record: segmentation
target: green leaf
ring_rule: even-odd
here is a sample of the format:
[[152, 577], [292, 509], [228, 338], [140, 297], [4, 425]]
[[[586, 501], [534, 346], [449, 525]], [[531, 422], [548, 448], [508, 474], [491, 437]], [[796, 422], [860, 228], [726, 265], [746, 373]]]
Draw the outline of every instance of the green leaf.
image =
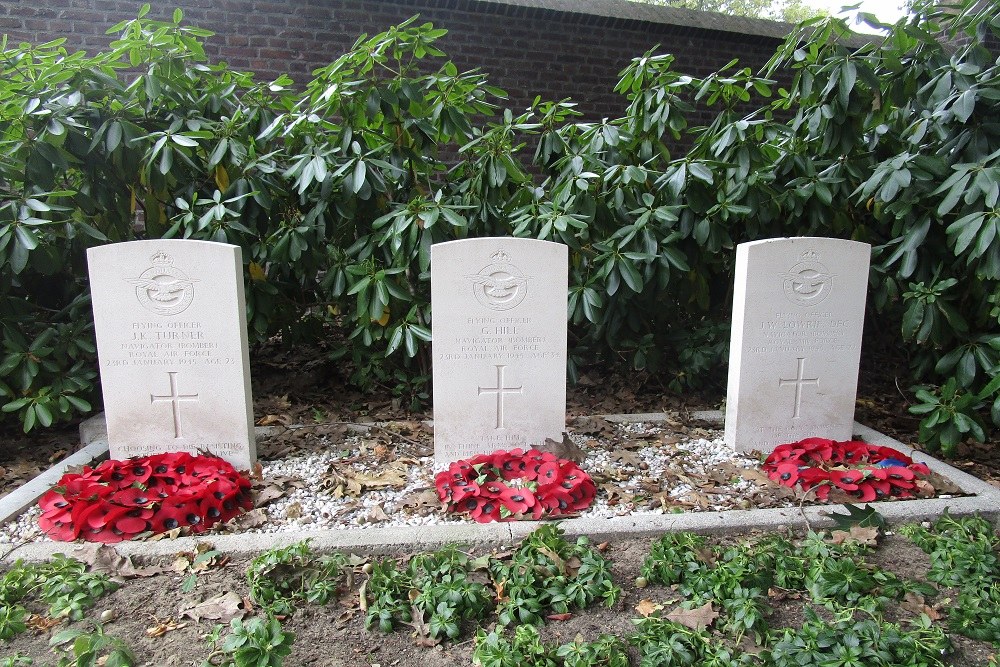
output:
[[14, 230], [15, 236], [21, 247], [25, 248], [27, 250], [33, 250], [37, 248], [39, 244], [37, 233], [33, 230], [20, 225], [15, 225]]
[[955, 115], [956, 119], [963, 123], [967, 122], [974, 110], [976, 105], [976, 94], [974, 89], [968, 89], [962, 93], [954, 103], [952, 107], [952, 111]]
[[356, 195], [361, 190], [364, 185], [367, 169], [365, 162], [359, 159], [356, 163], [353, 173], [352, 190]]
[[952, 185], [944, 199], [942, 200], [937, 209], [938, 216], [942, 217], [952, 210], [964, 194], [967, 186], [971, 178], [971, 174], [967, 173]]
[[851, 527], [875, 527], [880, 529], [884, 529], [886, 525], [885, 518], [873, 507], [867, 504], [860, 507], [850, 503], [842, 503], [847, 510], [847, 514], [842, 514], [834, 512], [822, 512], [832, 519], [839, 530], [849, 531]]
[[703, 164], [698, 162], [690, 162], [688, 165], [688, 169], [694, 177], [708, 184], [713, 184], [713, 176], [711, 170]]
[[35, 403], [35, 409], [38, 420], [42, 426], [47, 428], [53, 424], [53, 415], [47, 406], [42, 403]]

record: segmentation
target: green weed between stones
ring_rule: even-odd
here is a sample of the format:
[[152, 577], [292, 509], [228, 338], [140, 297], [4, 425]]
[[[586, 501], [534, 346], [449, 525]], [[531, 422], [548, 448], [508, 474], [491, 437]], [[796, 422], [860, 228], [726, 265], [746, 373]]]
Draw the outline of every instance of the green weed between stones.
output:
[[53, 618], [82, 619], [87, 611], [104, 595], [116, 589], [118, 585], [105, 574], [88, 572], [84, 563], [57, 553], [50, 562], [30, 565], [18, 560], [0, 581], [0, 639], [6, 640], [25, 630], [29, 611], [28, 606], [34, 603], [44, 603], [48, 608], [47, 614]]

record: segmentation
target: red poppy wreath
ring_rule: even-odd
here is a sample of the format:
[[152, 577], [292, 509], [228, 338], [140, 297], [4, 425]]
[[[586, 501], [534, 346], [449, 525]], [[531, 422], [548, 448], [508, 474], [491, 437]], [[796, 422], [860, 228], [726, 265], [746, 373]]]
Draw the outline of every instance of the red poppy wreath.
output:
[[195, 533], [201, 532], [217, 522], [229, 520], [243, 510], [251, 510], [250, 482], [223, 459], [209, 455], [194, 456], [184, 452], [132, 458], [124, 461], [107, 460], [95, 468], [84, 467], [83, 472], [65, 474], [54, 488], [41, 497], [39, 505], [43, 511], [38, 524], [46, 534], [56, 540], [71, 541], [80, 538], [89, 541], [109, 543], [124, 541], [144, 532], [160, 533], [185, 526]]
[[800, 486], [804, 491], [813, 491], [818, 499], [826, 500], [832, 489], [838, 489], [865, 502], [892, 496], [903, 498], [913, 497], [917, 484], [917, 475], [929, 475], [929, 469], [924, 463], [916, 463], [908, 456], [893, 448], [873, 445], [859, 441], [836, 441], [820, 438], [809, 438], [798, 442], [780, 445], [766, 459], [762, 467], [772, 481], [788, 487]]
[[529, 515], [536, 520], [546, 516], [557, 516], [582, 510], [589, 506], [596, 494], [596, 487], [592, 479], [572, 461], [557, 458], [554, 454], [533, 449], [526, 451], [516, 449], [509, 451], [501, 450], [452, 463], [447, 470], [437, 474], [435, 479], [438, 496], [449, 512], [468, 513], [476, 522], [506, 521], [524, 518]]

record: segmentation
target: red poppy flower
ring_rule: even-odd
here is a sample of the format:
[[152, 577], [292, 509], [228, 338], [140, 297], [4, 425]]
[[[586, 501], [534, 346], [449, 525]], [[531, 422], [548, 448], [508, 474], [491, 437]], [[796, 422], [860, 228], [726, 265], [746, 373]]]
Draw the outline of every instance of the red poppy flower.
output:
[[864, 475], [862, 471], [854, 469], [835, 469], [830, 471], [829, 477], [831, 482], [838, 487], [846, 491], [856, 491], [858, 488], [858, 483], [863, 479]]
[[777, 483], [785, 486], [792, 487], [799, 481], [799, 464], [788, 462], [782, 462], [776, 466], [774, 470], [768, 475], [771, 480]]
[[539, 484], [548, 484], [561, 482], [563, 473], [557, 461], [547, 461], [540, 464], [537, 472], [536, 479]]
[[501, 516], [500, 512], [501, 504], [498, 499], [482, 499], [471, 513], [472, 518], [479, 523], [485, 523], [499, 520]]
[[187, 512], [183, 506], [168, 506], [160, 509], [151, 522], [151, 529], [156, 533], [169, 531], [187, 525], [186, 520]]
[[876, 499], [877, 495], [876, 488], [873, 481], [869, 480], [861, 480], [857, 485], [857, 490], [853, 493], [863, 502], [869, 502]]
[[886, 472], [888, 480], [893, 483], [900, 481], [912, 481], [915, 476], [914, 472], [908, 468], [900, 466], [892, 466], [883, 468]]
[[480, 495], [488, 497], [497, 498], [501, 496], [508, 487], [504, 484], [497, 482], [486, 482], [481, 487], [481, 491]]
[[113, 523], [114, 528], [126, 535], [134, 535], [151, 530], [150, 520], [153, 515], [153, 511], [146, 509], [131, 509], [124, 514], [116, 518]]
[[562, 514], [571, 511], [574, 503], [574, 499], [571, 493], [560, 486], [556, 486], [543, 495], [541, 493], [537, 498], [538, 504], [552, 515]]
[[38, 519], [39, 526], [43, 533], [55, 540], [60, 541], [73, 541], [76, 537], [72, 524], [68, 521], [54, 520], [44, 514]]
[[128, 507], [148, 507], [158, 498], [144, 489], [135, 487], [129, 487], [115, 495], [115, 502]]
[[63, 493], [55, 490], [50, 490], [40, 498], [38, 503], [43, 512], [50, 514], [63, 511], [68, 514], [71, 508], [71, 504]]
[[519, 515], [524, 513], [535, 505], [536, 501], [535, 497], [530, 490], [523, 488], [505, 488], [498, 498], [502, 505], [513, 514]]
[[466, 482], [462, 483], [453, 483], [451, 486], [451, 498], [453, 502], [460, 502], [469, 497], [475, 497], [480, 496], [481, 492], [479, 485], [474, 482]]

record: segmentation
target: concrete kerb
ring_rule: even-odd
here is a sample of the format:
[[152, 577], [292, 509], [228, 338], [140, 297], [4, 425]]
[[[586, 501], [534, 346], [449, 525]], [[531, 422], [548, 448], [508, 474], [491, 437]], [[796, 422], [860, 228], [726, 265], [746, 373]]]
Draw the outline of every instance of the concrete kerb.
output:
[[[214, 548], [231, 555], [248, 555], [309, 539], [314, 548], [325, 550], [335, 549], [363, 553], [392, 551], [404, 546], [408, 550], [433, 549], [449, 543], [493, 545], [511, 545], [538, 527], [538, 522], [525, 521], [512, 523], [464, 524], [371, 528], [352, 530], [302, 530], [271, 534], [222, 534], [154, 541], [124, 542], [114, 546], [122, 556], [169, 556], [184, 551], [193, 551], [199, 542], [211, 543]], [[704, 533], [737, 533], [783, 529], [824, 528], [835, 524], [829, 513], [847, 511], [842, 505], [800, 507], [675, 514], [645, 514], [608, 518], [578, 518], [562, 521], [560, 525], [570, 537], [586, 535], [597, 541], [626, 537], [651, 537], [672, 531], [687, 530]], [[892, 525], [932, 519], [946, 511], [955, 516], [979, 514], [994, 520], [1000, 519], [1000, 489], [860, 424], [855, 424], [855, 434], [872, 443], [896, 448], [924, 462], [935, 472], [948, 479], [970, 496], [871, 503]], [[57, 481], [68, 465], [81, 465], [107, 456], [107, 442], [96, 425], [90, 424], [86, 428], [98, 437], [81, 450], [0, 500], [0, 522], [5, 522], [21, 513]], [[5, 555], [5, 559], [45, 560], [56, 553], [72, 554], [87, 547], [79, 543], [46, 542], [21, 545]], [[629, 415], [604, 415], [607, 420], [615, 422], [655, 422], [667, 420], [668, 415], [660, 413]], [[690, 419], [718, 424], [723, 416], [717, 410], [689, 414]]]

